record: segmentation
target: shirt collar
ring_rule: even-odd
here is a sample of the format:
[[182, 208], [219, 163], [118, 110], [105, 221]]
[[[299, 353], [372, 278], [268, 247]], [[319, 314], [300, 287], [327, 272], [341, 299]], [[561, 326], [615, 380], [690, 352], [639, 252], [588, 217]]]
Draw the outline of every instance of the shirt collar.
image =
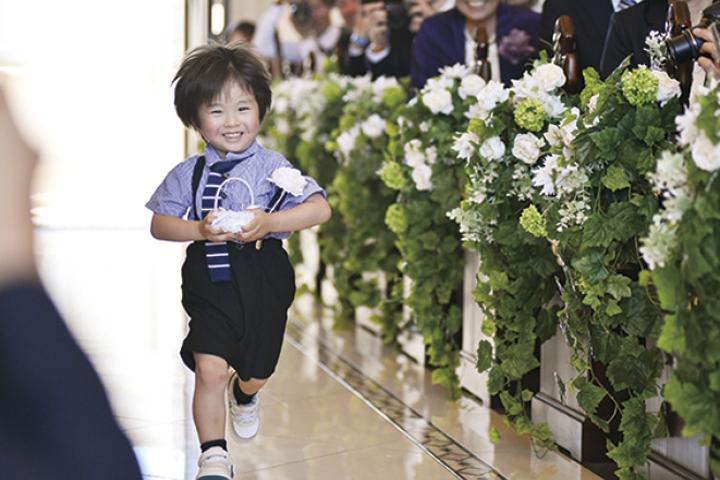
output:
[[[228, 152], [226, 156], [226, 160], [233, 161], [243, 161], [255, 155], [258, 151], [259, 145], [256, 139], [247, 149], [242, 152], [237, 153], [235, 152]], [[216, 163], [223, 161], [215, 149], [207, 142], [205, 149], [206, 164], [210, 167]]]

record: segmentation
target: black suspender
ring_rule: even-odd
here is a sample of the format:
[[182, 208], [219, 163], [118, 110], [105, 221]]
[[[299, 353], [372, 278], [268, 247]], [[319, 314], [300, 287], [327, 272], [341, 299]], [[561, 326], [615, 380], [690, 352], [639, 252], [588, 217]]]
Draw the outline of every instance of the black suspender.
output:
[[193, 210], [196, 220], [202, 220], [199, 215], [197, 209], [197, 192], [202, 175], [205, 164], [205, 156], [200, 156], [197, 160], [194, 170], [192, 182], [193, 202]]

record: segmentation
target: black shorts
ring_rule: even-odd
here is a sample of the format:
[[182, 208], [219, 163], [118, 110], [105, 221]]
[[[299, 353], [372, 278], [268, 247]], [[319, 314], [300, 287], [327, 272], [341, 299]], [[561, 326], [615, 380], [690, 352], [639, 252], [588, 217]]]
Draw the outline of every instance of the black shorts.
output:
[[254, 243], [240, 247], [231, 242], [227, 242], [232, 274], [230, 282], [211, 283], [209, 275], [203, 242], [195, 242], [188, 247], [185, 261], [182, 268], [182, 304], [190, 318], [188, 334], [183, 343], [180, 354], [185, 364], [191, 369], [195, 369], [194, 353], [212, 354], [223, 358], [235, 369], [242, 380], [265, 379], [271, 376], [279, 360], [287, 319], [287, 312], [293, 301], [295, 292], [294, 271], [280, 240], [269, 239], [264, 241], [261, 249], [257, 250]]

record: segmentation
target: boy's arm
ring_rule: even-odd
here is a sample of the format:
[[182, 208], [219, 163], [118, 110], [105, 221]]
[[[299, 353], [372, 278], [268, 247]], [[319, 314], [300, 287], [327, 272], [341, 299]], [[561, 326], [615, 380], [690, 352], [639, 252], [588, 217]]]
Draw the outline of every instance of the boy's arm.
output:
[[307, 198], [303, 203], [290, 209], [276, 212], [269, 214], [260, 210], [252, 210], [256, 217], [243, 228], [243, 232], [237, 235], [238, 240], [249, 242], [260, 239], [269, 233], [278, 232], [298, 231], [327, 222], [331, 216], [331, 208], [325, 199], [319, 192]]
[[216, 215], [214, 211], [207, 215], [203, 221], [192, 221], [186, 220], [169, 215], [164, 215], [156, 213], [153, 215], [151, 225], [151, 234], [156, 238], [161, 240], [178, 241], [194, 241], [207, 240], [218, 242], [230, 240], [234, 235], [231, 233], [223, 233], [220, 229], [212, 227], [210, 224]]

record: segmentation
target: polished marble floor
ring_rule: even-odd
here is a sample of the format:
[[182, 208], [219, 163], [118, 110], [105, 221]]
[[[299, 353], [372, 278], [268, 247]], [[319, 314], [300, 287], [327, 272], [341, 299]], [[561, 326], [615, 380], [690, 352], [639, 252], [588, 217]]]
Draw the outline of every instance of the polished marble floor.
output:
[[[500, 445], [491, 444], [488, 433], [491, 425], [504, 429], [498, 415], [469, 398], [449, 404], [442, 389], [431, 384], [428, 372], [406, 356], [382, 345], [376, 336], [361, 328], [347, 331], [333, 331], [329, 316], [318, 310], [307, 295], [296, 302], [277, 372], [262, 392], [262, 426], [257, 438], [239, 443], [230, 439], [230, 450], [236, 462], [236, 479], [351, 480], [534, 479], [590, 480], [599, 478], [563, 455], [551, 453], [539, 459], [526, 439], [506, 434]], [[183, 245], [153, 240], [145, 227], [120, 228], [38, 228], [36, 246], [43, 281], [83, 349], [87, 352], [103, 381], [120, 424], [132, 442], [146, 479], [195, 479], [198, 444], [190, 414], [193, 377], [182, 365], [176, 352], [184, 334], [186, 320], [179, 302], [179, 268], [183, 255]]]

